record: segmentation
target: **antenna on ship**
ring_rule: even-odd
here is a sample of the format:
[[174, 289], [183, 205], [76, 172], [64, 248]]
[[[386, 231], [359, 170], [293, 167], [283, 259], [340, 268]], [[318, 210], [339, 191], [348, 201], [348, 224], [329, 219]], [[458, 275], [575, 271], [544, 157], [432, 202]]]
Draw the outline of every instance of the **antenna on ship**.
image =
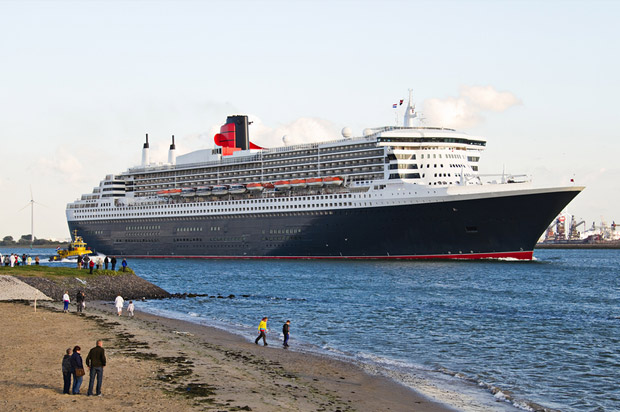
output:
[[149, 151], [148, 132], [146, 135], [146, 141], [143, 146], [142, 157], [142, 166], [146, 166], [150, 163], [149, 158]]
[[176, 156], [175, 151], [176, 147], [175, 146], [174, 135], [172, 135], [172, 143], [170, 146], [168, 156], [168, 163], [172, 165], [174, 165], [176, 161]]
[[407, 127], [413, 127], [414, 125], [414, 120], [417, 116], [417, 113], [415, 111], [415, 104], [412, 103], [413, 101], [412, 95], [413, 91], [412, 89], [409, 89], [409, 99], [408, 104], [404, 118], [404, 126]]

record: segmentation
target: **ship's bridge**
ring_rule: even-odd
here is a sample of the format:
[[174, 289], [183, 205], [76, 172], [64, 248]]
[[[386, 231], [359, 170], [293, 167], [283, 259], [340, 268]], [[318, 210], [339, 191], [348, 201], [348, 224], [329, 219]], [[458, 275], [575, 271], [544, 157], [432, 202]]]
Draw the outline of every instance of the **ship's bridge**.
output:
[[475, 146], [477, 150], [482, 150], [486, 145], [486, 141], [482, 138], [470, 136], [464, 133], [458, 132], [453, 129], [433, 127], [399, 127], [394, 126], [378, 129], [372, 129], [373, 134], [379, 143], [414, 143], [418, 146], [423, 146], [431, 144], [439, 144]]
[[481, 154], [485, 147], [486, 141], [451, 129], [431, 127], [386, 127], [379, 129], [372, 129], [372, 135], [376, 138], [378, 145], [386, 147], [388, 168], [386, 175], [386, 179], [404, 179], [411, 183], [436, 186], [475, 184], [479, 183], [478, 174], [478, 166]]

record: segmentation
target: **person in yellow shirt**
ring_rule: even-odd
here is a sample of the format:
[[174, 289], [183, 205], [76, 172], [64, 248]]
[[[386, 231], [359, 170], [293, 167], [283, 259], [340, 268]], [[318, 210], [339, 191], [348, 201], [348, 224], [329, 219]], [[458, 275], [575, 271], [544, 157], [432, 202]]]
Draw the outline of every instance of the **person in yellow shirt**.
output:
[[259, 324], [258, 328], [259, 334], [254, 343], [258, 345], [259, 340], [262, 338], [264, 343], [264, 346], [268, 346], [266, 339], [267, 325], [268, 317], [264, 317]]

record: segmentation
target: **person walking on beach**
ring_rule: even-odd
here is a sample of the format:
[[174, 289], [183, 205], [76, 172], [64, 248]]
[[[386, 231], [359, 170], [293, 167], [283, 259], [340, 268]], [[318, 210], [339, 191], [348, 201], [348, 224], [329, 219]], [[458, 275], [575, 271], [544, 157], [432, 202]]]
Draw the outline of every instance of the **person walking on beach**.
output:
[[134, 315], [135, 305], [134, 307], [133, 301], [130, 300], [129, 303], [127, 310], [128, 312], [128, 316], [133, 317]]
[[82, 358], [80, 353], [81, 351], [81, 347], [76, 345], [73, 349], [73, 353], [70, 359], [71, 369], [73, 377], [73, 387], [72, 392], [74, 396], [80, 394], [80, 388], [85, 372], [83, 368], [83, 363]]
[[254, 343], [258, 345], [259, 340], [262, 338], [263, 340], [264, 346], [268, 346], [267, 342], [266, 341], [267, 325], [268, 317], [264, 317], [259, 324], [258, 328], [259, 334]]
[[63, 388], [63, 394], [70, 394], [71, 384], [71, 358], [72, 352], [71, 348], [67, 348], [64, 356], [62, 360], [62, 369], [64, 385]]
[[119, 295], [115, 298], [115, 306], [117, 310], [118, 316], [121, 316], [124, 303], [124, 299]]
[[108, 269], [109, 260], [107, 256], [105, 256], [104, 261], [104, 266], [105, 270], [109, 270]]
[[86, 364], [90, 371], [88, 392], [87, 390], [87, 396], [92, 396], [95, 377], [97, 377], [96, 396], [101, 396], [101, 389], [103, 377], [103, 369], [106, 365], [106, 360], [105, 351], [102, 346], [102, 340], [97, 340], [96, 345], [89, 352], [86, 359]]
[[288, 320], [284, 323], [283, 328], [283, 332], [284, 338], [283, 347], [287, 348], [289, 347], [288, 343], [290, 332], [290, 320]]
[[111, 265], [111, 270], [114, 271], [115, 271], [115, 267], [117, 262], [116, 258], [113, 255], [110, 261]]
[[63, 297], [63, 312], [67, 313], [70, 301], [70, 298], [67, 290], [64, 294]]
[[127, 263], [126, 259], [124, 257], [121, 264], [122, 266], [122, 271], [124, 272], [126, 271]]
[[76, 298], [77, 313], [82, 313], [85, 306], [85, 294], [81, 290], [77, 292]]

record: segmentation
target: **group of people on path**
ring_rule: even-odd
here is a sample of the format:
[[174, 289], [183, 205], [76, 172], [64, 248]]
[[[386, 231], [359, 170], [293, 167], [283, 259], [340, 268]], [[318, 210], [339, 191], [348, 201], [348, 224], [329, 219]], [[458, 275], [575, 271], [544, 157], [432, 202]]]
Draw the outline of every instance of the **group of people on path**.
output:
[[[90, 273], [92, 274], [94, 269], [100, 270], [103, 267], [107, 271], [110, 264], [111, 266], [111, 270], [114, 271], [116, 270], [117, 259], [113, 256], [110, 257], [106, 256], [103, 259], [99, 256], [90, 257], [87, 255], [79, 255], [77, 258], [77, 269], [90, 269]], [[125, 273], [127, 266], [127, 262], [125, 258], [123, 258], [121, 264], [121, 270]]]
[[21, 256], [15, 253], [10, 253], [12, 254], [4, 255], [0, 254], [0, 265], [4, 264], [4, 266], [8, 266], [13, 267], [23, 265], [32, 265], [34, 260], [35, 265], [40, 265], [40, 259], [38, 255], [33, 259], [31, 256], [24, 254]]
[[[81, 354], [81, 347], [76, 345], [73, 349], [67, 347], [66, 352], [62, 360], [62, 368], [64, 385], [63, 388], [63, 394], [68, 394], [79, 395], [81, 386], [85, 372]], [[106, 364], [106, 360], [105, 351], [102, 346], [102, 340], [97, 340], [96, 345], [90, 350], [86, 359], [86, 366], [89, 370], [89, 385], [87, 393], [88, 396], [102, 396], [101, 390], [103, 378], [103, 371]], [[95, 377], [98, 381], [95, 387]], [[73, 379], [73, 387], [70, 386]], [[95, 388], [95, 393], [92, 392]]]
[[[263, 317], [259, 324], [258, 329], [259, 334], [255, 340], [255, 344], [259, 345], [258, 344], [262, 338], [264, 346], [268, 346], [266, 339], [266, 335], [268, 331], [267, 326], [268, 317]], [[283, 347], [288, 349], [289, 345], [288, 343], [290, 335], [290, 320], [287, 320], [283, 325], [282, 329], [283, 337]]]

